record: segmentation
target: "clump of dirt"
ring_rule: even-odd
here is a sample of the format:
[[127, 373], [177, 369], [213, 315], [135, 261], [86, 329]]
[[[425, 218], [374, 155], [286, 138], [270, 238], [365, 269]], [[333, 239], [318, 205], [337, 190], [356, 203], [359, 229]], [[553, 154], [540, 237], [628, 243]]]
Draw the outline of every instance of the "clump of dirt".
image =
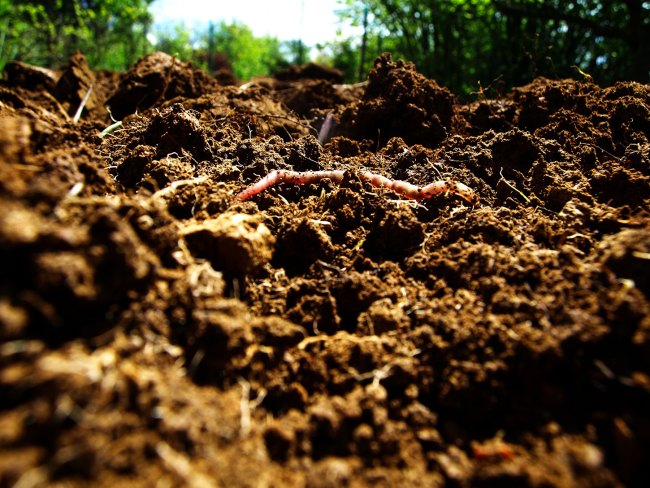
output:
[[62, 103], [69, 116], [74, 117], [82, 104], [82, 108], [89, 111], [102, 110], [106, 110], [103, 106], [105, 99], [100, 92], [95, 74], [89, 67], [85, 58], [81, 53], [77, 53], [70, 58], [69, 63], [59, 78], [54, 88], [54, 94], [58, 101]]
[[196, 98], [214, 89], [218, 85], [217, 81], [204, 72], [165, 53], [157, 52], [141, 58], [122, 78], [117, 88], [107, 101], [114, 117], [120, 119], [128, 115], [145, 110], [160, 102], [178, 97], [191, 98]]
[[283, 70], [279, 71], [273, 75], [274, 79], [285, 81], [295, 81], [301, 79], [319, 79], [329, 81], [330, 83], [339, 84], [343, 83], [344, 79], [344, 75], [340, 70], [311, 62], [304, 65], [292, 65]]
[[[319, 486], [411, 485], [416, 486], [648, 486], [650, 454], [650, 187], [650, 86], [624, 82], [605, 88], [591, 82], [539, 79], [502, 97], [461, 104], [448, 90], [419, 74], [411, 64], [380, 56], [365, 85], [342, 85], [334, 73], [315, 66], [295, 67], [278, 77], [225, 86], [193, 66], [157, 52], [142, 59], [126, 73], [93, 72], [79, 53], [60, 72], [11, 62], [0, 85], [0, 407], [0, 486], [64, 484], [70, 486], [228, 485]], [[437, 180], [460, 181], [480, 196], [480, 206], [443, 192], [423, 201], [406, 201], [388, 189], [376, 189], [358, 175], [363, 170], [422, 186]], [[300, 171], [345, 170], [341, 184], [325, 179], [306, 185], [278, 184], [243, 202], [238, 192], [275, 169]]]
[[365, 138], [381, 142], [388, 141], [391, 137], [398, 136], [409, 144], [423, 144], [434, 148], [446, 138], [451, 126], [454, 113], [454, 98], [450, 91], [418, 73], [413, 64], [399, 60], [394, 62], [388, 54], [378, 57], [369, 75], [368, 84], [360, 101], [347, 107], [341, 115], [339, 134], [352, 134], [358, 138]]
[[265, 224], [256, 216], [238, 213], [231, 213], [225, 212], [216, 218], [189, 225], [181, 231], [189, 250], [197, 258], [207, 260], [216, 268], [222, 269], [232, 277], [241, 278], [256, 272], [272, 259], [275, 239]]

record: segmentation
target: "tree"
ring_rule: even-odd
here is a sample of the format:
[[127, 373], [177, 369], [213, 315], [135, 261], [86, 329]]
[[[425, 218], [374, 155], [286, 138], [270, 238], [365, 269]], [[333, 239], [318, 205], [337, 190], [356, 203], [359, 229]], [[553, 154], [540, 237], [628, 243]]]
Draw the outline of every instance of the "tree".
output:
[[155, 44], [155, 49], [166, 53], [186, 61], [196, 61], [195, 51], [199, 41], [195, 38], [187, 27], [182, 23], [178, 23], [161, 30], [154, 32]]
[[301, 65], [307, 62], [307, 57], [309, 49], [301, 39], [295, 39], [282, 43], [283, 50], [287, 55], [289, 62], [297, 65]]
[[10, 0], [0, 0], [0, 13], [2, 32], [0, 39], [0, 65], [4, 65], [7, 61], [17, 59], [35, 64], [54, 67], [63, 63], [77, 50], [84, 52], [91, 65], [97, 68], [122, 69], [131, 64], [149, 48], [146, 37], [152, 21], [148, 8], [153, 0], [54, 0], [14, 2]]
[[488, 83], [501, 76], [508, 85], [524, 84], [537, 75], [564, 77], [575, 73], [575, 65], [605, 85], [621, 78], [647, 82], [650, 71], [650, 4], [641, 0], [610, 1], [582, 0], [565, 1], [555, 0], [430, 0], [423, 2], [412, 0], [345, 0], [340, 17], [359, 26], [365, 7], [369, 10], [367, 36], [367, 51], [373, 55], [372, 47], [380, 44], [376, 39], [384, 39], [382, 48], [416, 63], [419, 70], [457, 91], [468, 93], [475, 90], [479, 81]]
[[222, 22], [209, 30], [210, 34], [209, 43], [215, 51], [225, 54], [230, 61], [235, 75], [242, 80], [247, 80], [253, 77], [271, 73], [288, 64], [282, 53], [282, 45], [277, 38], [266, 36], [256, 38], [249, 27], [239, 22], [226, 23]]
[[[317, 59], [317, 61], [324, 64], [328, 64], [340, 70], [344, 75], [345, 79], [349, 82], [354, 82], [358, 81], [358, 75], [360, 71], [360, 56], [353, 42], [349, 41], [341, 41], [337, 41], [325, 43], [317, 45], [320, 54]], [[368, 72], [364, 67], [363, 72], [366, 73]]]
[[650, 4], [641, 0], [609, 1], [579, 0], [568, 1], [523, 2], [501, 0], [493, 2], [497, 11], [511, 18], [524, 18], [539, 26], [540, 35], [545, 35], [552, 44], [553, 49], [548, 50], [567, 63], [572, 59], [586, 71], [600, 77], [605, 77], [610, 73], [621, 79], [630, 79], [647, 82], [650, 74]]

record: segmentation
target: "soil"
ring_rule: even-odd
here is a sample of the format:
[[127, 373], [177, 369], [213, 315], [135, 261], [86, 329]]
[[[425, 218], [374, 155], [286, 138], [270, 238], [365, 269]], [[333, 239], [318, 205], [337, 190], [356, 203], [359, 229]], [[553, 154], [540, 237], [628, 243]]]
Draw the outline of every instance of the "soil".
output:
[[[537, 79], [501, 98], [480, 93], [468, 104], [411, 66], [384, 55], [378, 59], [365, 84], [344, 86], [332, 70], [311, 66], [237, 86], [229, 76], [214, 77], [160, 52], [144, 58], [126, 73], [93, 72], [80, 54], [60, 71], [13, 63], [6, 67], [0, 94], [0, 486], [311, 486], [650, 486], [650, 94], [650, 86], [624, 82], [605, 88], [587, 81]], [[361, 169], [422, 186], [439, 179], [461, 181], [481, 197], [475, 208], [453, 194], [440, 194], [422, 202], [407, 201], [389, 190], [374, 188], [358, 176]], [[347, 171], [343, 183], [278, 184], [244, 202], [235, 195], [274, 169]], [[328, 115], [334, 130], [320, 130]]]

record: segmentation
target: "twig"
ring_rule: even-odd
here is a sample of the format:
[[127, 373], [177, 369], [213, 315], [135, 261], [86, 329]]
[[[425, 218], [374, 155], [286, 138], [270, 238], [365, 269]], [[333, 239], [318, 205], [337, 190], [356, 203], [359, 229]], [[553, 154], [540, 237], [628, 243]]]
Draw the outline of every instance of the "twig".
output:
[[505, 179], [502, 173], [503, 169], [504, 168], [500, 168], [500, 177], [501, 177], [500, 181], [502, 181], [510, 188], [522, 197], [526, 202], [526, 203], [530, 203], [530, 199], [523, 193]]

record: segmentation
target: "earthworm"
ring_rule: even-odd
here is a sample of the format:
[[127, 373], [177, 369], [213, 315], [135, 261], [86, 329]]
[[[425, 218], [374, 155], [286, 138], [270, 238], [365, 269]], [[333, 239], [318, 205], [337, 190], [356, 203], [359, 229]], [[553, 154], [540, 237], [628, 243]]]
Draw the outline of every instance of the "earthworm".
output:
[[[441, 193], [452, 193], [464, 199], [473, 206], [479, 205], [479, 196], [471, 189], [462, 183], [451, 180], [439, 180], [422, 187], [400, 180], [392, 180], [384, 176], [366, 171], [357, 173], [361, 179], [378, 188], [387, 188], [409, 199], [416, 200], [424, 200]], [[273, 170], [257, 182], [248, 187], [238, 194], [237, 198], [242, 201], [246, 200], [255, 195], [278, 183], [305, 184], [316, 183], [325, 179], [329, 179], [336, 183], [342, 183], [345, 171], [340, 170], [299, 172], [286, 170]]]

